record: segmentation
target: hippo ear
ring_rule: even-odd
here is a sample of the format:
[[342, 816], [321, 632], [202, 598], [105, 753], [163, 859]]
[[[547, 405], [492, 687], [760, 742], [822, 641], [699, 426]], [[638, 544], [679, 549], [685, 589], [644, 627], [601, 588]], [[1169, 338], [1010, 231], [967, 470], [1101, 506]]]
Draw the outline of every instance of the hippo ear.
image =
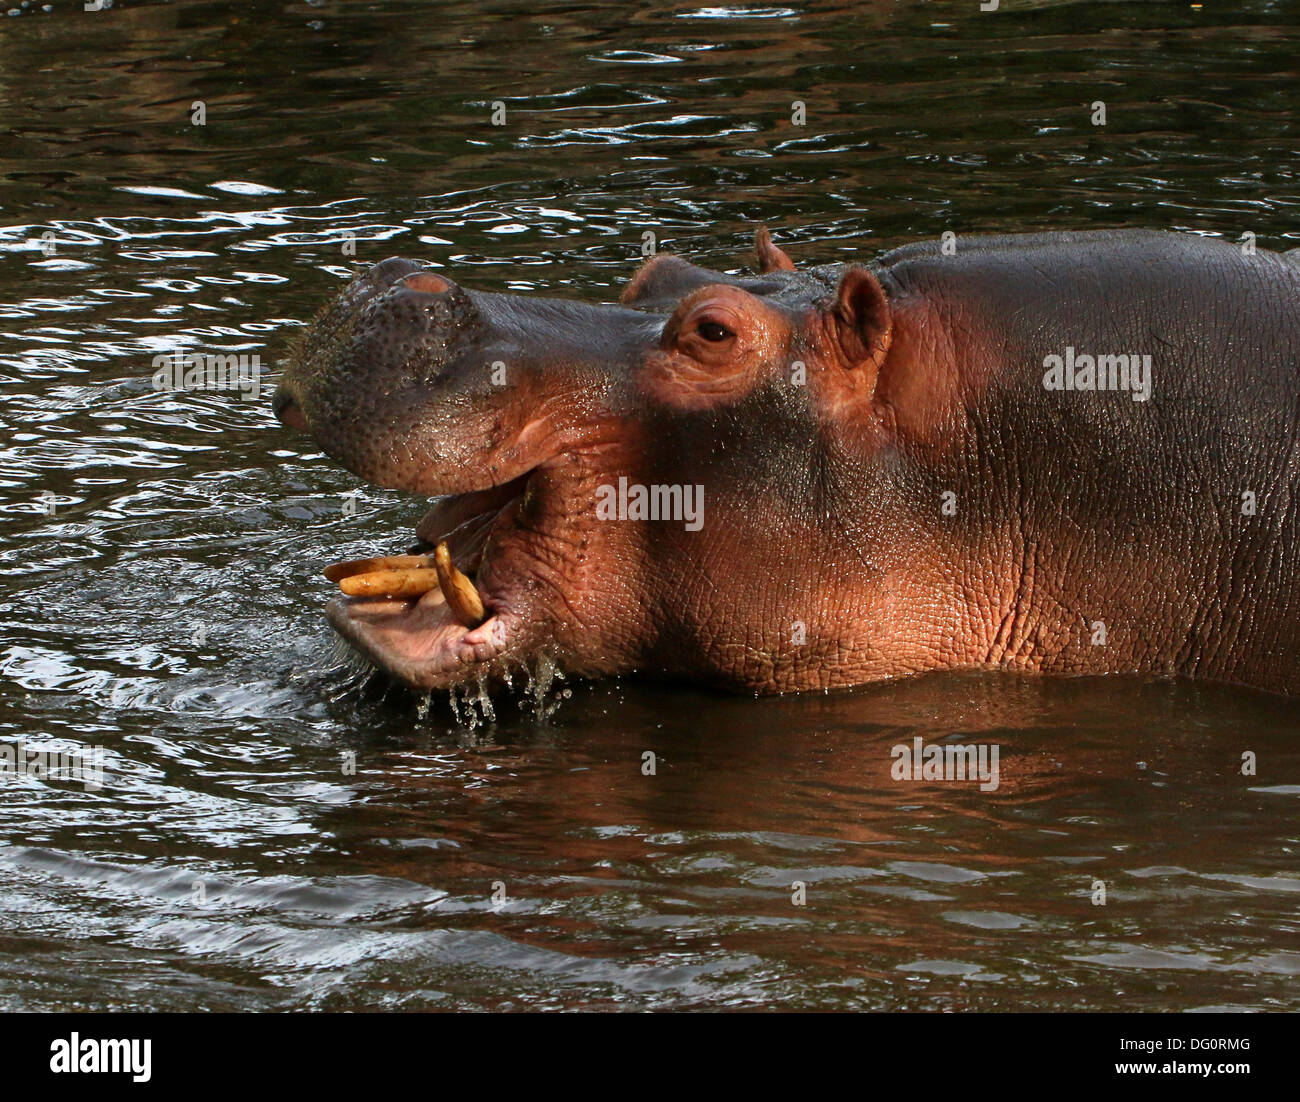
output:
[[830, 312], [846, 365], [849, 369], [870, 368], [874, 372], [883, 365], [892, 338], [892, 312], [884, 291], [876, 277], [863, 267], [851, 267], [842, 277]]
[[755, 234], [755, 249], [758, 261], [758, 270], [761, 275], [776, 271], [796, 271], [795, 265], [788, 255], [772, 242], [770, 233], [765, 226], [760, 225]]

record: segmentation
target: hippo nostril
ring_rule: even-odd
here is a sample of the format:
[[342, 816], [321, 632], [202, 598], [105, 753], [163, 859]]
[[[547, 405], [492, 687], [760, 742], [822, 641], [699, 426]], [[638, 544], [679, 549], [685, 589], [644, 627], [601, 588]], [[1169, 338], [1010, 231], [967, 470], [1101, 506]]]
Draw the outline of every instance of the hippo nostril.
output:
[[410, 290], [427, 294], [438, 294], [448, 292], [453, 286], [451, 282], [438, 275], [428, 272], [419, 272], [405, 277], [401, 282]]
[[363, 274], [362, 280], [380, 290], [385, 290], [404, 277], [422, 270], [422, 264], [399, 257], [390, 257], [374, 265]]
[[370, 267], [355, 278], [345, 291], [342, 299], [349, 307], [358, 308], [382, 295], [404, 278], [423, 271], [421, 263], [398, 257], [390, 257]]

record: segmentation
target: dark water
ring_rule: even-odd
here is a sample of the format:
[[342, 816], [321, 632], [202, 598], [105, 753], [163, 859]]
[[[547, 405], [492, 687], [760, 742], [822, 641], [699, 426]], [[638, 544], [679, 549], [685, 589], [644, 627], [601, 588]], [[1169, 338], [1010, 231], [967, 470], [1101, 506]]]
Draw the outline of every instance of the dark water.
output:
[[[1117, 679], [1051, 682], [958, 673], [832, 695], [753, 701], [627, 681], [575, 686], [551, 718], [501, 699], [496, 724], [459, 727], [449, 709], [369, 684], [338, 650], [322, 617], [322, 563], [401, 547], [424, 502], [362, 486], [355, 516], [340, 507], [356, 481], [273, 421], [266, 398], [151, 389], [151, 357], [174, 348], [259, 354], [267, 365], [351, 268], [397, 252], [448, 265], [470, 286], [610, 299], [637, 262], [643, 231], [713, 267], [738, 268], [758, 219], [801, 261], [852, 257], [938, 233], [1145, 225], [1300, 245], [1298, 32], [1290, 4], [1016, 3], [983, 15], [975, 2], [736, 6], [522, 3], [137, 3], [94, 14], [60, 1], [0, 21], [0, 739], [74, 752], [102, 745], [107, 775], [99, 792], [67, 780], [0, 774], [0, 1006], [12, 1008], [1300, 1008], [1300, 755], [1294, 704], [1231, 689]], [[1001, 788], [891, 780], [889, 748], [917, 736], [1000, 745]], [[507, 125], [488, 125], [491, 101], [507, 104]], [[790, 125], [791, 101], [807, 104], [807, 126]], [[1099, 98], [1109, 125], [1088, 121]]]

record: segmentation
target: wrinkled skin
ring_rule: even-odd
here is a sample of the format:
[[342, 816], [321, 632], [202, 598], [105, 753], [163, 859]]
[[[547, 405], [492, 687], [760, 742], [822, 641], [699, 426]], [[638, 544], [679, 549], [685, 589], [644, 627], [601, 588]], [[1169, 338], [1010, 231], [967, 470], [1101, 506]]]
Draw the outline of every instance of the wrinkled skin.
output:
[[[591, 675], [638, 671], [764, 693], [844, 686], [940, 668], [981, 667], [1052, 673], [1140, 672], [1205, 678], [1300, 693], [1300, 595], [1297, 590], [1300, 388], [1300, 269], [1287, 257], [1193, 236], [1127, 231], [959, 239], [953, 256], [934, 243], [905, 246], [865, 266], [827, 265], [800, 271], [759, 231], [760, 275], [737, 278], [661, 255], [641, 267], [616, 306], [470, 291], [415, 263], [391, 258], [358, 278], [309, 328], [276, 396], [276, 411], [362, 479], [442, 499], [417, 527], [424, 542], [447, 538], [459, 568], [475, 576], [491, 619], [471, 631], [455, 622], [437, 591], [417, 601], [336, 598], [328, 616], [354, 647], [402, 683], [434, 688], [494, 674], [548, 652], [568, 671]], [[1079, 352], [1152, 354], [1152, 395], [1044, 389], [1044, 356]], [[628, 484], [703, 486], [703, 523], [598, 519], [601, 486]], [[1243, 513], [1244, 492], [1255, 494], [1255, 513]]]

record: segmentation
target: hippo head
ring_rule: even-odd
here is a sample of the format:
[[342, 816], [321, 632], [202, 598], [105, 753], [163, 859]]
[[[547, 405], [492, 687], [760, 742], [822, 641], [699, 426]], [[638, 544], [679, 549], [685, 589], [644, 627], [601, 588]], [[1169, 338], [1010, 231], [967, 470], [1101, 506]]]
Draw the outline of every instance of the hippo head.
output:
[[643, 263], [615, 306], [475, 291], [408, 259], [387, 259], [357, 278], [305, 331], [274, 400], [283, 422], [307, 431], [327, 454], [370, 483], [439, 498], [415, 528], [428, 546], [445, 541], [455, 567], [475, 583], [486, 619], [466, 625], [436, 588], [421, 597], [339, 597], [327, 608], [332, 625], [361, 653], [401, 683], [426, 689], [497, 678], [545, 653], [579, 676], [639, 671], [758, 691], [782, 691], [862, 681], [862, 661], [845, 670], [844, 633], [872, 611], [857, 594], [879, 570], [866, 551], [871, 525], [886, 522], [873, 498], [869, 459], [888, 445], [888, 415], [875, 404], [876, 377], [891, 343], [891, 311], [876, 273], [836, 264], [800, 271], [758, 230], [759, 275], [737, 278], [662, 255]]

